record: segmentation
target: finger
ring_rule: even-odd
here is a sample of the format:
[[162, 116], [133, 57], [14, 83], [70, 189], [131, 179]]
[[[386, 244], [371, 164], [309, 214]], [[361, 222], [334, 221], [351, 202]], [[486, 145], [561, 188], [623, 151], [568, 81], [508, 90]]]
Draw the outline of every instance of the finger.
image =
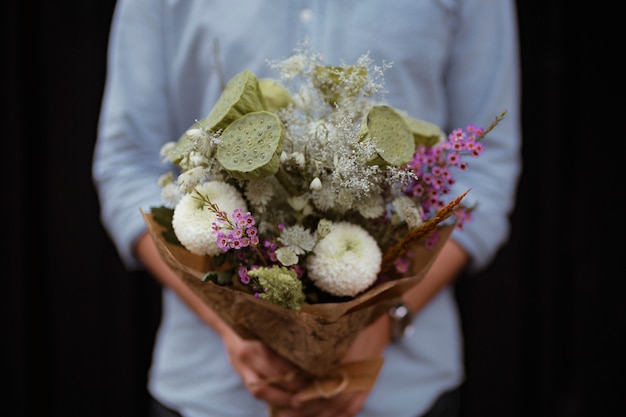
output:
[[294, 365], [279, 355], [268, 349], [265, 355], [257, 361], [255, 365], [259, 374], [264, 376], [264, 379], [267, 383], [286, 391], [293, 392], [300, 390], [310, 383], [308, 376], [301, 371]]
[[254, 397], [264, 401], [274, 406], [283, 407], [288, 407], [291, 402], [292, 393], [265, 383], [261, 381], [255, 383], [251, 383], [248, 387], [249, 390]]

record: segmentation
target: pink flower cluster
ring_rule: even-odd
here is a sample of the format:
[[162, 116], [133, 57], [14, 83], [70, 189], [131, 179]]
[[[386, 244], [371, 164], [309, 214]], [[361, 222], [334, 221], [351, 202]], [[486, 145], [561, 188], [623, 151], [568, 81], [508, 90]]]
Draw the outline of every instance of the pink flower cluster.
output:
[[254, 218], [249, 212], [244, 214], [241, 209], [235, 209], [232, 215], [232, 221], [229, 220], [225, 213], [218, 213], [217, 221], [213, 223], [213, 229], [217, 236], [217, 244], [220, 249], [224, 251], [231, 249], [238, 249], [250, 246], [256, 246], [259, 242], [258, 231], [255, 226], [256, 222]]
[[[405, 189], [405, 193], [410, 196], [418, 197], [424, 212], [424, 220], [430, 218], [432, 214], [447, 205], [442, 196], [449, 195], [451, 186], [456, 182], [450, 168], [455, 167], [462, 171], [468, 168], [468, 162], [462, 158], [466, 155], [473, 157], [479, 156], [483, 151], [483, 146], [479, 141], [485, 134], [484, 129], [470, 124], [464, 129], [458, 128], [449, 133], [448, 140], [431, 147], [421, 146], [417, 149], [413, 159], [407, 164], [417, 176], [417, 180], [412, 183]], [[455, 211], [458, 228], [462, 228], [464, 222], [470, 220], [471, 211], [464, 208], [460, 208]], [[434, 233], [431, 237], [436, 238]]]

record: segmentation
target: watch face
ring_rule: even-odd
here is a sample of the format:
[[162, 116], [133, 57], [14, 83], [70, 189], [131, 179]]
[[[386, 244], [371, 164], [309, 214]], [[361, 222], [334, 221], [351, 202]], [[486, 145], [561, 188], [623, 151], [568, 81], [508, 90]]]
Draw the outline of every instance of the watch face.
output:
[[398, 304], [393, 310], [394, 317], [398, 319], [403, 318], [409, 315], [409, 312], [407, 307], [403, 304]]
[[393, 320], [391, 332], [392, 340], [397, 340], [401, 338], [405, 335], [412, 330], [411, 326], [412, 317], [408, 308], [403, 303], [399, 303], [399, 304], [389, 310], [389, 315]]

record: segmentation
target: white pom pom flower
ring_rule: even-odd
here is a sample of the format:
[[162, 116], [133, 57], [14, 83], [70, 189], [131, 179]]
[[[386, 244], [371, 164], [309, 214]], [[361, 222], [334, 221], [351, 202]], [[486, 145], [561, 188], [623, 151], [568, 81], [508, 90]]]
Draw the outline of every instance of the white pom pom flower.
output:
[[[186, 249], [197, 255], [208, 255], [215, 256], [223, 252], [217, 245], [217, 237], [213, 230], [212, 224], [217, 221], [217, 215], [212, 211], [193, 192], [183, 196], [174, 209], [172, 224], [175, 234]], [[199, 185], [195, 189], [213, 203], [230, 218], [234, 210], [238, 208], [245, 212], [248, 211], [246, 203], [238, 190], [233, 186], [227, 183], [218, 181], [210, 181]]]
[[319, 289], [336, 296], [354, 296], [370, 287], [375, 281], [380, 270], [382, 258], [382, 253], [375, 240], [366, 230], [357, 225], [346, 222], [334, 223], [331, 231], [324, 238], [320, 240], [307, 260], [307, 268], [309, 277]]

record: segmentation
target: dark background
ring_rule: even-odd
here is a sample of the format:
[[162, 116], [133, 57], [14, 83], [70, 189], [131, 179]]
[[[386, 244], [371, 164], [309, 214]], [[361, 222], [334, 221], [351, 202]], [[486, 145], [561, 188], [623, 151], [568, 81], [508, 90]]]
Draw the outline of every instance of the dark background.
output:
[[[601, 54], [607, 41], [593, 7], [574, 9], [570, 1], [518, 1], [521, 41], [523, 84], [524, 170], [519, 189], [511, 239], [488, 270], [473, 278], [459, 280], [458, 295], [464, 318], [468, 375], [464, 393], [463, 416], [545, 416], [568, 417], [626, 415], [623, 397], [626, 343], [625, 279], [623, 271], [624, 235], [622, 155], [619, 109], [616, 79], [606, 71], [618, 58]], [[159, 289], [147, 274], [125, 272], [99, 220], [97, 199], [91, 180], [91, 160], [105, 72], [107, 38], [114, 0], [35, 1], [2, 1], [2, 170], [10, 191], [2, 199], [3, 240], [2, 261], [4, 273], [1, 304], [5, 338], [1, 345], [3, 397], [0, 413], [4, 416], [141, 417], [146, 415], [145, 383], [153, 335], [159, 318]]]

